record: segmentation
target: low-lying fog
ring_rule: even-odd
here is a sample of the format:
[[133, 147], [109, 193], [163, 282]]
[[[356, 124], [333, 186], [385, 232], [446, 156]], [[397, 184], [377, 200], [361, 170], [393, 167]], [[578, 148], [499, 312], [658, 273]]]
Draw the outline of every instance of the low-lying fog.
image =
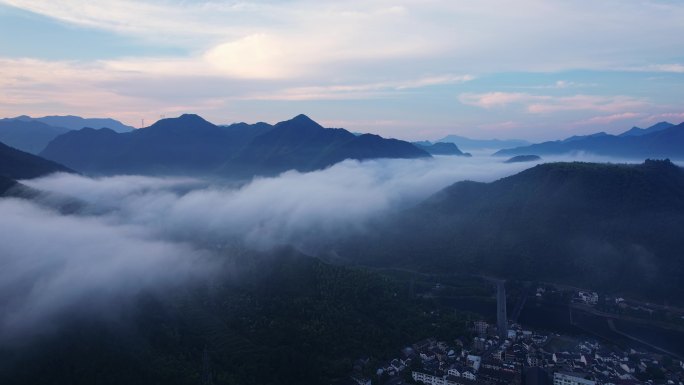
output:
[[[307, 173], [288, 172], [274, 178], [259, 178], [238, 188], [191, 178], [160, 178], [136, 176], [122, 176], [95, 178], [69, 174], [55, 174], [21, 183], [46, 193], [33, 201], [11, 198], [0, 198], [0, 336], [0, 340], [29, 334], [39, 325], [50, 324], [70, 309], [85, 303], [95, 311], [97, 304], [114, 297], [121, 298], [143, 290], [205, 277], [217, 257], [230, 252], [229, 244], [259, 250], [267, 250], [276, 246], [289, 245], [305, 250], [312, 244], [361, 231], [370, 231], [369, 220], [402, 208], [410, 207], [450, 184], [461, 180], [492, 181], [530, 167], [536, 163], [503, 163], [501, 158], [475, 156], [471, 158], [457, 157], [439, 157], [423, 160], [402, 160], [344, 161], [325, 170]], [[57, 207], [74, 199], [83, 204], [73, 214], [61, 214]], [[542, 161], [571, 160], [608, 161], [604, 158], [547, 158]]]

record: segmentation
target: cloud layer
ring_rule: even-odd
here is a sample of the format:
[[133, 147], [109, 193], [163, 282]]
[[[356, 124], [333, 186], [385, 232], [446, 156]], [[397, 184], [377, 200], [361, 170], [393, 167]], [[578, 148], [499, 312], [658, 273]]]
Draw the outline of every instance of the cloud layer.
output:
[[207, 275], [210, 264], [205, 254], [186, 244], [154, 239], [144, 227], [131, 225], [114, 225], [101, 218], [66, 216], [25, 201], [13, 199], [0, 199], [0, 265], [0, 342], [22, 341], [24, 337], [50, 331], [59, 325], [61, 319], [69, 314], [83, 313], [104, 315], [113, 309], [108, 302], [132, 296], [143, 290], [171, 286]]
[[[532, 164], [505, 164], [498, 158], [476, 156], [472, 158], [452, 157], [410, 160], [345, 161], [324, 170], [309, 173], [287, 172], [277, 177], [256, 179], [242, 186], [223, 185], [215, 181], [127, 176], [92, 178], [69, 174], [57, 174], [21, 182], [44, 193], [33, 201], [0, 197], [0, 303], [0, 341], [18, 340], [59, 326], [72, 311], [104, 315], [116, 311], [111, 302], [123, 303], [141, 291], [162, 289], [206, 279], [221, 266], [231, 271], [245, 255], [287, 245], [308, 253], [326, 255], [331, 242], [368, 231], [383, 215], [410, 207], [458, 180], [491, 181], [527, 168]], [[69, 215], [57, 211], [66, 203], [78, 209]]]
[[346, 161], [325, 170], [308, 173], [288, 172], [274, 178], [259, 178], [240, 188], [214, 186], [207, 186], [201, 181], [125, 176], [94, 179], [70, 174], [59, 174], [23, 182], [31, 187], [65, 196], [74, 197], [88, 204], [86, 212], [97, 213], [116, 225], [132, 224], [145, 227], [161, 238], [180, 239], [187, 241], [199, 240], [216, 244], [237, 239], [256, 249], [263, 249], [285, 244], [303, 247], [353, 231], [363, 231], [367, 221], [399, 207], [409, 206], [457, 180], [472, 179], [488, 181], [524, 168], [530, 165], [511, 165], [500, 163], [500, 159], [480, 158], [439, 157], [427, 160], [404, 160]]

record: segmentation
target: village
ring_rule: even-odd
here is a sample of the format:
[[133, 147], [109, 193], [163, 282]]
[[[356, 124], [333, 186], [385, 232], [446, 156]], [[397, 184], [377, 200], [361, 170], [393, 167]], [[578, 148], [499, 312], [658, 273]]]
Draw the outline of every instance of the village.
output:
[[[415, 342], [398, 351], [396, 357], [380, 363], [377, 367], [367, 368], [370, 362], [367, 358], [356, 360], [349, 384], [363, 385], [380, 384], [394, 385], [407, 384], [448, 385], [499, 385], [508, 384], [543, 385], [547, 384], [562, 385], [661, 384], [684, 385], [684, 362], [672, 356], [640, 347], [619, 347], [594, 338], [571, 336], [531, 329], [506, 320], [505, 309], [500, 310], [496, 326], [480, 319], [474, 321], [470, 327], [472, 338], [441, 341], [434, 337]], [[594, 308], [599, 303], [599, 294], [592, 292], [575, 291], [572, 302]], [[625, 299], [611, 299], [612, 302], [624, 308]], [[536, 294], [542, 297], [544, 290], [539, 288]], [[375, 373], [369, 376], [363, 373]]]

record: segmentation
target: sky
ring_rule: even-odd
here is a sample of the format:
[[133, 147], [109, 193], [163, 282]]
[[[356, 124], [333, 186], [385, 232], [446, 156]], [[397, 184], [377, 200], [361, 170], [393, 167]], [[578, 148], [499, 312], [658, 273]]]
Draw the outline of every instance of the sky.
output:
[[662, 120], [678, 123], [684, 121], [684, 2], [668, 0], [607, 0], [599, 1], [517, 0], [466, 1], [462, 0], [333, 1], [291, 0], [276, 1], [132, 0], [0, 0], [0, 116], [70, 114], [88, 117], [112, 117], [134, 126], [185, 113], [196, 113], [217, 124], [264, 121], [274, 123], [304, 113], [323, 125], [411, 140], [435, 140], [452, 133], [477, 138], [523, 138], [534, 142], [602, 131], [616, 134], [635, 126], [645, 127]]

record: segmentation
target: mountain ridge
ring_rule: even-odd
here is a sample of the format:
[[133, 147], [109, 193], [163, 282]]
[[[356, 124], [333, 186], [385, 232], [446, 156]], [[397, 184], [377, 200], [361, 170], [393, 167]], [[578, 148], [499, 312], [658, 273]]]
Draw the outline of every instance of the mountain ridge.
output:
[[490, 274], [512, 279], [555, 281], [605, 291], [628, 294], [648, 299], [661, 298], [680, 300], [684, 287], [679, 284], [679, 276], [684, 273], [684, 261], [678, 258], [684, 251], [681, 241], [684, 231], [679, 224], [684, 220], [684, 170], [668, 160], [648, 160], [641, 164], [605, 164], [578, 162], [541, 164], [511, 176], [489, 183], [466, 181], [458, 182], [442, 190], [415, 207], [375, 225], [378, 234], [368, 234], [343, 246], [341, 253], [355, 263], [415, 269], [429, 272], [454, 270], [478, 274]]
[[659, 131], [672, 127], [674, 124], [664, 121], [655, 124], [647, 128], [632, 127], [631, 129], [618, 135], [620, 136], [639, 136]]
[[66, 116], [47, 116], [40, 118], [33, 118], [26, 115], [22, 115], [12, 118], [6, 118], [0, 119], [0, 141], [17, 149], [37, 155], [55, 138], [70, 131], [77, 130], [87, 127], [101, 128], [106, 127], [118, 132], [129, 132], [133, 130], [133, 127], [124, 125], [120, 122], [110, 118], [84, 118], [77, 116], [70, 115]]
[[526, 146], [500, 150], [493, 154], [497, 156], [511, 156], [528, 154], [547, 155], [558, 155], [584, 152], [597, 155], [618, 157], [630, 159], [661, 158], [684, 159], [684, 122], [683, 124], [668, 126], [663, 124], [654, 130], [650, 130], [653, 126], [643, 130], [648, 131], [638, 135], [613, 135], [602, 133], [580, 136], [574, 136], [563, 140], [551, 141]]
[[163, 119], [148, 127], [126, 133], [116, 133], [111, 130], [84, 129], [63, 134], [50, 142], [41, 155], [85, 172], [100, 174], [125, 173], [163, 174], [196, 173], [233, 176], [242, 178], [257, 175], [271, 175], [292, 169], [302, 171], [321, 169], [346, 159], [401, 158], [426, 157], [430, 155], [407, 142], [366, 135], [356, 136], [345, 129], [329, 129], [323, 127], [305, 115], [301, 114], [272, 126], [265, 123], [248, 124], [240, 123], [227, 126], [217, 126], [194, 114], [184, 114], [177, 118]]
[[433, 155], [448, 155], [463, 156], [470, 157], [471, 154], [464, 152], [455, 144], [451, 142], [438, 142], [434, 143], [426, 142], [413, 142], [414, 145], [423, 150]]
[[6, 118], [2, 120], [36, 121], [55, 127], [65, 128], [71, 130], [78, 130], [85, 127], [104, 128], [104, 127], [109, 128], [117, 132], [128, 132], [134, 130], [135, 128], [124, 124], [117, 120], [110, 118], [84, 118], [80, 116], [72, 115], [52, 115], [40, 117], [33, 117], [26, 115], [22, 115], [12, 118]]
[[16, 180], [23, 179], [29, 179], [55, 172], [74, 172], [74, 171], [60, 164], [26, 152], [24, 152], [0, 142], [0, 176]]
[[56, 172], [66, 172], [73, 173], [74, 171], [64, 166], [37, 156], [17, 149], [0, 142], [0, 197], [12, 195], [19, 186], [25, 194], [30, 189], [16, 180], [29, 179], [39, 177]]
[[456, 144], [462, 151], [487, 150], [493, 150], [506, 148], [523, 146], [531, 144], [529, 141], [518, 139], [474, 139], [457, 135], [448, 135], [436, 141], [437, 142], [447, 142]]

